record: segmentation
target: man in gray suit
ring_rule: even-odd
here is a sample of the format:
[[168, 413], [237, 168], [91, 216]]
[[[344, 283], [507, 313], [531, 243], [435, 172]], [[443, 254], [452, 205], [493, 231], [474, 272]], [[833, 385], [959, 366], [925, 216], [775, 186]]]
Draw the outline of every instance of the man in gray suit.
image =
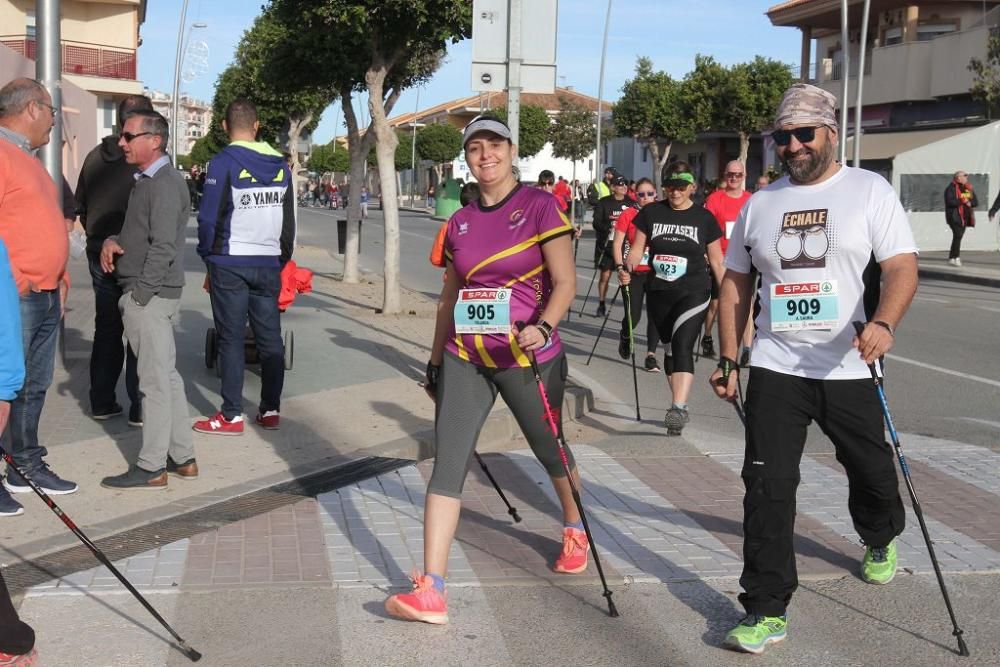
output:
[[126, 338], [137, 355], [139, 382], [144, 408], [143, 442], [137, 462], [124, 473], [104, 478], [101, 486], [115, 489], [166, 488], [168, 472], [187, 480], [197, 478], [198, 470], [194, 455], [184, 383], [175, 367], [176, 355], [173, 326], [177, 318], [184, 279], [183, 257], [186, 229], [190, 211], [190, 197], [183, 177], [171, 165], [165, 151], [169, 132], [166, 120], [156, 111], [140, 110], [127, 115], [118, 141], [128, 163], [138, 166], [137, 181], [131, 195], [121, 233], [106, 240], [101, 249], [101, 267], [106, 272], [115, 272], [123, 293], [120, 302]]

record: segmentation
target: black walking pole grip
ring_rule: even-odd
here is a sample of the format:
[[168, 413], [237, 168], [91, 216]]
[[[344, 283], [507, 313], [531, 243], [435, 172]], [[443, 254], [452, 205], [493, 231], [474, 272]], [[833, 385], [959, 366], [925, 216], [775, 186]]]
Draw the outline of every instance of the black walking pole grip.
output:
[[[912, 510], [917, 518], [940, 589], [951, 621], [953, 625], [953, 634], [956, 638], [959, 648], [959, 655], [965, 657], [970, 655], [968, 648], [963, 637], [963, 630], [959, 627], [957, 620], [923, 515], [922, 508], [917, 497], [906, 459], [902, 451], [897, 433], [889, 411], [882, 380], [878, 375], [874, 363], [868, 365], [878, 395], [886, 425], [903, 475], [904, 481], [911, 499]], [[865, 323], [858, 321], [852, 323], [859, 337], [865, 328]]]

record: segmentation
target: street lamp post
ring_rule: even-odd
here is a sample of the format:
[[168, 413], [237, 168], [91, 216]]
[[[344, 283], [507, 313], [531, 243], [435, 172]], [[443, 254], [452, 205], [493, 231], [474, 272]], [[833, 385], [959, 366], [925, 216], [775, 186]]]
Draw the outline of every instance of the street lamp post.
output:
[[419, 106], [419, 101], [420, 89], [418, 88], [416, 92], [416, 98], [414, 114], [411, 124], [411, 166], [410, 189], [410, 206], [413, 207], [415, 199], [415, 182], [416, 178], [415, 159], [416, 152], [415, 145], [417, 121], [417, 117]]
[[595, 169], [592, 174], [591, 181], [596, 181], [598, 176], [602, 174], [601, 167], [601, 160], [602, 152], [601, 148], [602, 112], [602, 100], [606, 58], [608, 35], [612, 5], [613, 0], [608, 0], [605, 24], [604, 28], [602, 52], [599, 79], [597, 111], [596, 140]]
[[190, 24], [186, 37], [183, 30], [186, 24], [186, 14], [189, 0], [184, 0], [181, 12], [181, 18], [178, 31], [174, 78], [173, 83], [171, 114], [171, 156], [174, 167], [178, 165], [178, 130], [180, 125], [179, 120], [179, 100], [181, 69], [183, 62], [184, 52], [192, 29], [208, 27], [206, 23], [198, 22]]
[[56, 184], [61, 186], [63, 181], [62, 164], [62, 151], [63, 129], [62, 119], [61, 58], [61, 39], [59, 2], [55, 0], [36, 0], [36, 14], [38, 22], [37, 41], [36, 78], [48, 91], [55, 109], [54, 122], [48, 143], [41, 148], [40, 153], [43, 162], [48, 172]]

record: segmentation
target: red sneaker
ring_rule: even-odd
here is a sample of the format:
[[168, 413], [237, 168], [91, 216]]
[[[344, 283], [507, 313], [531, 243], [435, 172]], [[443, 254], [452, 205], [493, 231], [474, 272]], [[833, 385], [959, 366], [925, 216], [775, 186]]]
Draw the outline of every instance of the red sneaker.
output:
[[235, 436], [243, 435], [244, 430], [244, 420], [242, 415], [238, 415], [231, 420], [226, 420], [222, 411], [207, 419], [196, 421], [193, 426], [193, 430], [202, 433]]
[[582, 572], [587, 568], [589, 544], [585, 531], [565, 526], [563, 533], [563, 550], [552, 568], [555, 572], [575, 574]]
[[29, 653], [16, 655], [0, 652], [0, 666], [7, 667], [32, 667], [36, 664], [38, 657], [37, 650], [33, 648]]
[[419, 621], [434, 624], [446, 624], [448, 620], [446, 595], [441, 593], [435, 588], [431, 577], [415, 572], [410, 575], [414, 585], [413, 592], [392, 595], [385, 601], [385, 609], [392, 616], [402, 620]]
[[275, 410], [270, 410], [262, 413], [258, 413], [255, 419], [256, 424], [265, 429], [270, 430], [276, 430], [279, 428], [280, 416], [279, 411]]

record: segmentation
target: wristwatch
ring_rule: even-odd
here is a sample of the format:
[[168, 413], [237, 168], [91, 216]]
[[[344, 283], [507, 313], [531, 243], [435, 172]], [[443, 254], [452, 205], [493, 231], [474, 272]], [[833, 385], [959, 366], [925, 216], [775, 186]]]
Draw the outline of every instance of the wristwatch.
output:
[[545, 339], [546, 343], [550, 340], [553, 331], [553, 327], [549, 323], [544, 320], [539, 320], [535, 325], [542, 333]]

